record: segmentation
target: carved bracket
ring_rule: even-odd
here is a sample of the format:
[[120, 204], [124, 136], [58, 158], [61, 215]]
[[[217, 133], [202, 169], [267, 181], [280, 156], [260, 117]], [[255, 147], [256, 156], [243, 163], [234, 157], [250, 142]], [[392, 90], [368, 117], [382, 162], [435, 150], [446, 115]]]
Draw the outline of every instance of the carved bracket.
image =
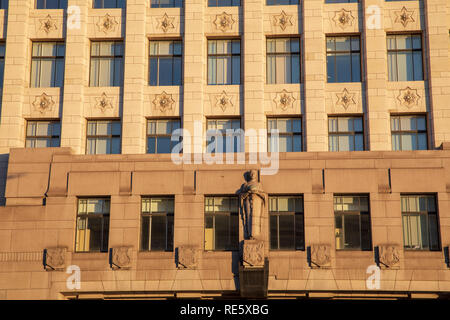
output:
[[199, 250], [195, 247], [194, 246], [190, 246], [184, 245], [186, 246], [179, 246], [177, 249], [177, 268], [180, 269], [193, 269], [193, 270], [197, 269], [198, 265], [198, 254]]
[[308, 248], [308, 262], [311, 268], [330, 268], [331, 266], [331, 245], [327, 244], [314, 244], [309, 247]]
[[63, 247], [54, 247], [52, 248], [48, 248], [44, 250], [44, 260], [43, 262], [45, 270], [50, 271], [60, 271], [65, 269], [67, 248]]
[[127, 269], [131, 268], [132, 254], [132, 247], [123, 246], [121, 247], [115, 247], [110, 249], [110, 267], [113, 269]]
[[242, 258], [244, 267], [264, 267], [264, 242], [260, 240], [244, 240], [243, 245]]
[[400, 267], [400, 261], [399, 246], [397, 245], [385, 244], [379, 246], [379, 257], [380, 267], [383, 268], [396, 269]]

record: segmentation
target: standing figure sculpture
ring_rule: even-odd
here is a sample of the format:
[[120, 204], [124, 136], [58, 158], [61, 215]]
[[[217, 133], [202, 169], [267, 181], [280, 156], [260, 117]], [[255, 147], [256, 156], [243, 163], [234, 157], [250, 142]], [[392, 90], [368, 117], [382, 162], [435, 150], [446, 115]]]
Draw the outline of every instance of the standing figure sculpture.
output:
[[262, 218], [265, 211], [266, 194], [264, 192], [261, 185], [257, 180], [257, 170], [252, 170], [245, 173], [245, 178], [247, 182], [243, 184], [238, 192], [244, 228], [244, 239], [256, 239], [260, 237], [261, 231]]

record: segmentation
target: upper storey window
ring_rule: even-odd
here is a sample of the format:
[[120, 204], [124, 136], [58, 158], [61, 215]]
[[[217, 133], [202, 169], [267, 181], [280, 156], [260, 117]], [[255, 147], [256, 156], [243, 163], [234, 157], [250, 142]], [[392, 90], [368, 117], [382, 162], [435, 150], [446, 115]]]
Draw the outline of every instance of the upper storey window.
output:
[[64, 80], [64, 60], [65, 46], [63, 42], [34, 42], [32, 45], [31, 81], [31, 87], [62, 87]]
[[182, 42], [178, 40], [173, 41], [150, 41], [150, 60], [149, 81], [151, 86], [164, 86], [181, 85], [182, 79]]
[[325, 0], [325, 3], [357, 3], [360, 1], [358, 0]]
[[327, 80], [329, 83], [342, 82], [361, 82], [361, 70], [360, 47], [360, 41], [359, 36], [341, 36], [339, 37], [327, 37], [326, 41], [327, 53]]
[[36, 9], [66, 9], [67, 7], [67, 0], [36, 0]]
[[399, 34], [397, 35], [387, 35], [388, 68], [389, 81], [419, 81], [423, 80], [423, 69], [422, 46], [421, 34]]
[[208, 40], [208, 85], [223, 85], [240, 84], [240, 79], [241, 75], [240, 70], [240, 40]]
[[4, 41], [2, 44], [0, 41], [0, 87], [3, 87], [4, 72], [4, 68], [5, 52], [5, 45]]
[[94, 0], [93, 3], [93, 7], [96, 8], [125, 8], [126, 4], [126, 0]]
[[10, 1], [6, 0], [0, 0], [0, 9], [8, 9], [8, 2]]
[[151, 0], [151, 7], [154, 8], [181, 8], [183, 5], [183, 1], [181, 0]]
[[233, 6], [240, 6], [240, 0], [208, 0], [208, 6], [211, 7], [216, 7]]
[[90, 83], [90, 86], [95, 87], [120, 86], [122, 85], [123, 68], [123, 41], [98, 41], [96, 42], [92, 42], [91, 49]]
[[297, 5], [299, 4], [299, 0], [267, 0], [266, 4], [269, 5]]
[[272, 39], [267, 39], [267, 83], [271, 84], [296, 83], [300, 83], [300, 38], [274, 38]]

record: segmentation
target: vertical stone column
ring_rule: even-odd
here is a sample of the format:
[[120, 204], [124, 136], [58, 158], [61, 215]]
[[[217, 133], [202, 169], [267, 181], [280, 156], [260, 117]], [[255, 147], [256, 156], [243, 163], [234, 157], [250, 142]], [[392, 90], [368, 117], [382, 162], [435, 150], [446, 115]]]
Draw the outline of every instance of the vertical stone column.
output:
[[89, 40], [87, 36], [88, 20], [88, 6], [86, 1], [78, 0], [69, 0], [68, 6], [77, 6], [79, 9], [79, 19], [73, 15], [78, 14], [75, 9], [69, 18], [66, 30], [66, 40], [65, 65], [63, 95], [63, 104], [61, 116], [61, 147], [71, 147], [76, 154], [85, 153], [85, 145], [83, 140], [84, 116], [84, 87], [88, 86], [89, 70], [89, 51], [90, 47]]
[[[384, 1], [380, 0], [366, 0], [362, 2], [364, 15], [363, 18], [365, 20], [362, 38], [363, 39], [362, 54], [364, 64], [366, 87], [366, 106], [367, 104], [366, 124], [365, 129], [368, 136], [368, 147], [371, 151], [388, 150], [391, 144], [390, 139], [390, 128], [389, 111], [385, 108], [387, 89], [387, 57], [386, 34], [384, 28], [384, 16], [383, 9]], [[379, 19], [376, 15], [380, 15]]]
[[[256, 130], [265, 128], [264, 101], [265, 67], [265, 58], [264, 54], [265, 50], [265, 39], [263, 31], [263, 13], [265, 1], [257, 0], [248, 0], [240, 2], [243, 8], [243, 49], [241, 55], [243, 58], [243, 68], [244, 74], [242, 78], [244, 83], [243, 88], [244, 98], [243, 96], [244, 106], [244, 130], [252, 129]], [[247, 140], [245, 144], [246, 152], [250, 151]]]
[[147, 8], [150, 2], [146, 0], [136, 0], [132, 1], [127, 1], [126, 18], [125, 46], [123, 95], [122, 123], [123, 127], [122, 134], [122, 154], [132, 154], [145, 153], [145, 139], [143, 135], [145, 131], [145, 118], [143, 102], [144, 98], [143, 91], [144, 89], [147, 69], [143, 66], [148, 66], [145, 60], [147, 57], [146, 50], [148, 41], [145, 34]]
[[449, 37], [449, 24], [447, 20], [447, 13], [446, 8], [448, 0], [426, 0], [424, 3], [426, 21], [425, 40], [425, 48], [424, 52], [428, 52], [427, 61], [429, 92], [430, 107], [429, 118], [431, 126], [429, 133], [431, 137], [430, 149], [439, 147], [442, 142], [450, 141], [450, 128], [449, 124], [450, 118], [450, 88], [450, 76]]
[[325, 67], [326, 62], [325, 57], [325, 37], [322, 16], [324, 1], [308, 0], [304, 0], [303, 3], [303, 36], [302, 38], [303, 46], [304, 86], [305, 112], [305, 128], [304, 132], [306, 145], [306, 151], [328, 151], [327, 115], [325, 105]]
[[8, 153], [10, 147], [24, 147], [24, 121], [22, 117], [22, 108], [23, 104], [25, 87], [29, 87], [29, 75], [27, 72], [27, 66], [30, 49], [28, 40], [28, 21], [29, 15], [33, 1], [21, 0], [10, 1], [9, 5], [7, 21], [6, 46], [3, 92], [1, 111], [0, 134], [0, 153]]
[[[206, 65], [206, 39], [204, 35], [204, 9], [205, 1], [201, 0], [186, 0], [184, 3], [184, 17], [185, 21], [184, 26], [184, 54], [183, 109], [183, 128], [189, 131], [192, 136], [194, 133], [194, 125], [195, 121], [199, 121], [204, 124], [203, 101], [203, 91], [206, 84], [206, 75], [205, 71]], [[200, 138], [193, 140], [191, 149], [193, 153], [201, 153], [205, 142]], [[205, 126], [203, 125], [203, 132]]]

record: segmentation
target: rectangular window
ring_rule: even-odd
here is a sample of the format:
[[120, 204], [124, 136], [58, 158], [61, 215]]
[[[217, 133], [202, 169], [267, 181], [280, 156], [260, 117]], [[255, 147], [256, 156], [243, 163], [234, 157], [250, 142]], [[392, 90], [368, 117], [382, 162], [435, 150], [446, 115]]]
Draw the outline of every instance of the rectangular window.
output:
[[408, 35], [400, 34], [398, 35], [388, 35], [387, 38], [388, 64], [389, 81], [419, 81], [423, 80], [423, 69], [422, 46], [422, 38], [420, 34], [416, 34]]
[[87, 141], [86, 154], [120, 154], [121, 134], [121, 124], [120, 120], [89, 120], [87, 124]]
[[424, 115], [396, 115], [391, 117], [392, 150], [396, 151], [419, 150], [428, 150], [426, 116]]
[[66, 9], [67, 7], [67, 0], [36, 0], [36, 9]]
[[5, 46], [6, 46], [4, 42], [0, 42], [0, 88], [4, 87], [3, 86], [4, 74], [5, 53]]
[[84, 199], [78, 199], [77, 227], [76, 234], [76, 241], [75, 252], [108, 252], [109, 223], [110, 209], [110, 198], [86, 198]]
[[272, 39], [267, 39], [267, 61], [266, 65], [267, 75], [267, 84], [300, 83], [300, 38], [274, 38]]
[[207, 130], [206, 135], [207, 143], [207, 153], [243, 152], [244, 148], [244, 139], [243, 132], [240, 128], [240, 119], [207, 119]]
[[0, 0], [0, 9], [8, 9], [8, 5], [9, 1], [7, 0]]
[[241, 75], [240, 68], [241, 61], [240, 60], [240, 40], [208, 40], [208, 85], [227, 85], [240, 84], [240, 79]]
[[170, 41], [150, 41], [150, 47], [149, 80], [150, 86], [158, 86], [181, 85], [182, 77], [182, 41], [176, 40]]
[[360, 1], [358, 0], [325, 0], [325, 3], [357, 3]]
[[151, 8], [168, 8], [172, 7], [181, 8], [183, 4], [183, 1], [181, 0], [151, 0]]
[[172, 153], [173, 147], [181, 141], [181, 136], [179, 141], [171, 141], [173, 131], [180, 128], [180, 119], [152, 119], [147, 121], [147, 153]]
[[438, 219], [436, 203], [436, 199], [434, 195], [401, 195], [401, 202], [402, 216], [403, 230], [404, 248], [414, 250], [423, 250], [440, 251], [439, 230]]
[[364, 149], [363, 118], [361, 117], [333, 116], [328, 118], [329, 144], [329, 151], [363, 151]]
[[270, 246], [271, 250], [304, 250], [305, 245], [304, 234], [303, 196], [270, 196], [269, 200]]
[[334, 199], [335, 225], [336, 249], [339, 250], [349, 249], [360, 250], [371, 250], [371, 231], [369, 209], [369, 196], [347, 195], [336, 195]]
[[31, 78], [31, 87], [62, 87], [64, 80], [64, 63], [65, 47], [64, 42], [33, 42], [32, 45]]
[[328, 36], [326, 40], [327, 56], [327, 80], [329, 83], [356, 82], [361, 82], [361, 65], [360, 42], [360, 36], [334, 36], [332, 37]]
[[141, 249], [145, 251], [173, 251], [174, 219], [174, 197], [151, 197], [151, 198], [142, 198], [142, 218], [141, 241]]
[[271, 5], [297, 5], [299, 4], [299, 0], [267, 0], [266, 5], [270, 6]]
[[208, 0], [208, 6], [211, 7], [216, 7], [233, 6], [240, 6], [240, 0]]
[[[268, 152], [276, 152], [278, 149], [278, 152], [302, 152], [302, 122], [301, 118], [268, 118]], [[278, 130], [278, 141], [276, 138], [274, 130]]]
[[38, 121], [27, 121], [26, 140], [25, 147], [28, 148], [53, 147], [60, 147], [60, 121], [44, 121], [40, 120]]
[[233, 196], [225, 197], [215, 197], [209, 196], [205, 198], [205, 250], [238, 250], [239, 233], [238, 198]]
[[96, 8], [125, 8], [126, 4], [126, 0], [94, 0], [93, 3], [93, 7]]
[[95, 87], [122, 86], [123, 70], [123, 41], [96, 41], [91, 43], [91, 55], [90, 78], [90, 86]]

